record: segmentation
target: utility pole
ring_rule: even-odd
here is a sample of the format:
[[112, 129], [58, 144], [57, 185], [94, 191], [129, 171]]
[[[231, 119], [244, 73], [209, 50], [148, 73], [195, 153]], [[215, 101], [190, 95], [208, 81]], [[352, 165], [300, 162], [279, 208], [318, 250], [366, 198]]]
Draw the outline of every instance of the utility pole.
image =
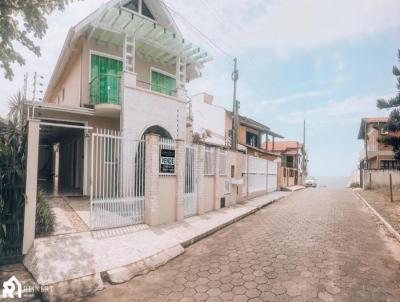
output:
[[238, 120], [239, 122], [238, 113], [238, 102], [236, 98], [237, 88], [238, 75], [237, 64], [237, 58], [234, 58], [234, 70], [232, 74], [232, 79], [234, 83], [233, 94], [233, 101], [232, 122], [232, 134], [231, 149], [234, 151], [238, 150], [237, 149], [237, 138]]

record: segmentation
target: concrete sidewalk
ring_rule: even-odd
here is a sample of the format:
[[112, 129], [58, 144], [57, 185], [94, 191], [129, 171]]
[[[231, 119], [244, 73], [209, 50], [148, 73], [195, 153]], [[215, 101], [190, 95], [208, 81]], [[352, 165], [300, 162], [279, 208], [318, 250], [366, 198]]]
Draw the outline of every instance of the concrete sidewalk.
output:
[[301, 185], [294, 185], [296, 186], [291, 186], [282, 188], [283, 191], [293, 192], [301, 190], [306, 188], [305, 186]]
[[215, 231], [256, 211], [264, 206], [292, 193], [290, 192], [274, 192], [231, 207], [188, 218], [183, 221], [154, 227], [150, 227], [146, 225], [139, 225], [102, 231], [78, 233], [42, 238], [35, 240], [34, 245], [24, 260], [25, 265], [35, 278], [39, 285], [54, 285], [56, 295], [57, 287], [60, 293], [67, 290], [66, 286], [74, 287], [73, 282], [80, 288], [85, 288], [85, 294], [101, 289], [103, 285], [100, 275], [112, 282], [117, 283], [126, 281], [136, 275], [141, 274], [158, 266], [177, 256], [184, 251], [183, 247]]

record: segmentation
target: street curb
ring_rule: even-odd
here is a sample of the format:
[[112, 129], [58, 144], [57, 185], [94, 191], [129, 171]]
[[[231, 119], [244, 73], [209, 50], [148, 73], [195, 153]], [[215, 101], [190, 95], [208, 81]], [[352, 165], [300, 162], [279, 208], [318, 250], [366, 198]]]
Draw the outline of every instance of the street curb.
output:
[[124, 283], [128, 281], [137, 276], [146, 274], [151, 271], [154, 270], [180, 255], [184, 252], [184, 248], [178, 244], [174, 246], [148, 257], [127, 265], [113, 269], [107, 271], [102, 273], [102, 277], [103, 281], [107, 281], [112, 284], [119, 284]]
[[392, 235], [400, 242], [400, 234], [393, 228], [391, 224], [386, 221], [363, 197], [357, 192], [353, 191], [353, 194], [365, 204], [371, 211], [381, 222]]
[[228, 226], [241, 220], [246, 217], [255, 213], [263, 208], [276, 202], [280, 200], [285, 197], [289, 196], [291, 194], [289, 194], [285, 196], [281, 196], [266, 203], [255, 207], [255, 208], [243, 214], [215, 227], [215, 228], [209, 230], [188, 240], [181, 242], [180, 245], [185, 248], [186, 248], [195, 243], [211, 235]]
[[255, 213], [263, 208], [291, 195], [293, 192], [275, 198], [267, 202], [256, 205], [248, 205], [245, 212], [240, 215], [191, 238], [192, 239], [185, 240], [166, 250], [161, 251], [144, 259], [106, 271], [99, 272], [89, 275], [47, 285], [51, 288], [50, 293], [42, 297], [48, 301], [57, 301], [61, 299], [65, 301], [73, 301], [91, 295], [104, 288], [104, 282], [108, 282], [111, 284], [119, 284], [124, 283], [139, 275], [143, 275], [164, 265], [171, 260], [185, 252], [185, 248], [196, 242], [201, 240], [234, 223], [246, 217]]

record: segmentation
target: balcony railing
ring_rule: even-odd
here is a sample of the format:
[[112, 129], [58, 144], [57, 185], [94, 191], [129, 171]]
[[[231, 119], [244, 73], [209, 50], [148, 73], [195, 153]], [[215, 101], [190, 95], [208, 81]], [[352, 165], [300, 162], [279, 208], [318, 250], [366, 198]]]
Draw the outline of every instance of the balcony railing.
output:
[[137, 80], [137, 86], [148, 90], [153, 91], [170, 96], [176, 97], [177, 96], [176, 89], [169, 89], [165, 87], [156, 85], [156, 84], [145, 82], [146, 81]]
[[90, 85], [90, 101], [92, 105], [101, 104], [120, 104], [121, 75], [106, 74], [99, 74], [91, 80]]

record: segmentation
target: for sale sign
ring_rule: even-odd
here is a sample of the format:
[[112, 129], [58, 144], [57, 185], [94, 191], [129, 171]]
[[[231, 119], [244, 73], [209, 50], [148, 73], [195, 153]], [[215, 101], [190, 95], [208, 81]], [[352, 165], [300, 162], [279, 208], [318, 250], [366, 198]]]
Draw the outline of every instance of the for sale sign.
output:
[[160, 160], [160, 172], [163, 173], [168, 173], [173, 174], [175, 171], [175, 150], [165, 149], [161, 149]]

